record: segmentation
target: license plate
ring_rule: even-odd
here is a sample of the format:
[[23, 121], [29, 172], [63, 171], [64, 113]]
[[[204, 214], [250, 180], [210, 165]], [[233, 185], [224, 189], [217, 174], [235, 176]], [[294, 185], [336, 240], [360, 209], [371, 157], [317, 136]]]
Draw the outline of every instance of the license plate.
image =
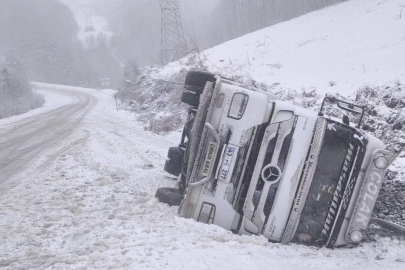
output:
[[217, 147], [217, 143], [215, 142], [210, 142], [209, 144], [207, 153], [205, 159], [202, 172], [202, 176], [208, 176], [211, 168], [212, 166], [215, 151]]
[[227, 176], [229, 171], [234, 153], [236, 148], [232, 146], [227, 146], [226, 150], [225, 150], [222, 164], [218, 179], [221, 181], [226, 181]]

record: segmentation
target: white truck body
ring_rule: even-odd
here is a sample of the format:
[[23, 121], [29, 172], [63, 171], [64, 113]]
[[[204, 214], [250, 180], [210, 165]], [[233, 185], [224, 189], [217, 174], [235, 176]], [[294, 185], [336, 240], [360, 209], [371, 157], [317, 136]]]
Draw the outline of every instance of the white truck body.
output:
[[263, 235], [271, 241], [286, 243], [293, 241], [314, 245], [339, 246], [359, 243], [368, 224], [386, 169], [400, 151], [388, 151], [381, 141], [342, 121], [330, 118], [280, 100], [268, 93], [249, 90], [232, 81], [217, 77], [214, 88], [204, 90], [213, 92], [204, 123], [197, 123], [205, 126], [200, 138], [196, 157], [187, 176], [186, 194], [179, 211], [183, 217], [192, 218], [200, 222], [217, 225], [236, 233], [245, 234]]

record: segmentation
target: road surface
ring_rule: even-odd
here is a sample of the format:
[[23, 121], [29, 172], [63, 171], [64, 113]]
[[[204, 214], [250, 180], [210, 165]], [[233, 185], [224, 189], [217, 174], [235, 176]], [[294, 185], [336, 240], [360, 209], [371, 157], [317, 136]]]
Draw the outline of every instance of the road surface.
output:
[[216, 226], [202, 224], [177, 217], [177, 209], [157, 202], [153, 195], [159, 186], [174, 186], [174, 179], [167, 175], [162, 169], [169, 146], [176, 145], [181, 135], [179, 131], [164, 136], [148, 132], [137, 122], [136, 115], [122, 110], [116, 111], [113, 92], [109, 90], [102, 91], [53, 85], [37, 84], [47, 99], [46, 108], [33, 111], [21, 116], [0, 120], [0, 270], [28, 269], [33, 270], [88, 270], [120, 269], [124, 270], [153, 269], [192, 269], [257, 270], [274, 268], [279, 270], [306, 269], [358, 269], [363, 270], [404, 269], [405, 242], [383, 238], [374, 243], [364, 244], [359, 248], [330, 250], [293, 245], [285, 246], [269, 243], [265, 238], [256, 236], [239, 236]]
[[90, 94], [76, 91], [42, 87], [41, 90], [61, 96], [70, 100], [68, 104], [62, 106], [45, 113], [27, 118], [1, 126], [0, 133], [0, 185], [1, 183], [0, 195], [8, 190], [12, 186], [18, 184], [9, 180], [15, 175], [19, 173], [29, 166], [32, 160], [39, 158], [42, 153], [70, 135], [74, 129], [80, 124], [84, 116], [93, 108], [97, 101], [95, 97]]

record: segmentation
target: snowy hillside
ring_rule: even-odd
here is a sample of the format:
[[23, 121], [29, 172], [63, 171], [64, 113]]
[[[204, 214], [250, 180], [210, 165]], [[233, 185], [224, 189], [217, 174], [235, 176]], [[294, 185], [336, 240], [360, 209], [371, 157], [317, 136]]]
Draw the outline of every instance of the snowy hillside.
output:
[[[277, 85], [275, 90], [286, 89], [291, 89], [295, 90], [315, 88], [321, 93], [330, 92], [338, 92], [342, 94], [351, 94], [363, 85], [380, 85], [395, 80], [405, 80], [405, 0], [353, 0], [309, 14], [244, 36], [208, 50], [203, 53], [207, 56], [207, 64], [210, 70], [231, 77], [240, 76], [252, 78], [259, 82], [264, 82], [268, 85]], [[166, 68], [165, 74], [169, 74], [183, 66], [178, 63], [173, 63]]]
[[[140, 78], [133, 78], [135, 83], [122, 88], [122, 99], [130, 99], [131, 108], [146, 118], [173, 126], [170, 122], [177, 118], [172, 116], [181, 115], [185, 107], [178, 107], [182, 81], [188, 69], [207, 70], [246, 83], [248, 87], [254, 88], [251, 82], [263, 89], [278, 93], [283, 98], [302, 105], [292, 93], [301, 94], [302, 90], [309, 92], [316, 89], [316, 102], [320, 102], [323, 95], [328, 92], [350, 95], [364, 87], [376, 88], [376, 92], [381, 93], [378, 89], [395, 84], [396, 93], [401, 93], [405, 77], [405, 0], [351, 0], [250, 34], [223, 44], [198, 54], [192, 54], [185, 58], [161, 68], [145, 68]], [[386, 110], [382, 118], [388, 119], [393, 112]], [[172, 106], [175, 102], [176, 108]]]

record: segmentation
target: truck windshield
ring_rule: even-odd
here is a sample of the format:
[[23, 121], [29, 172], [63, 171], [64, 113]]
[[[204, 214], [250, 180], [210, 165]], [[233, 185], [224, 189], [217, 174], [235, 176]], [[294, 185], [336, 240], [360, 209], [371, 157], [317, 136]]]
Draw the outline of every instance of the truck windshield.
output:
[[[325, 228], [330, 229], [325, 223], [327, 219], [332, 219], [330, 212], [334, 212], [335, 218], [341, 201], [341, 198], [349, 178], [353, 165], [355, 153], [357, 152], [358, 143], [355, 143], [355, 130], [339, 123], [335, 123], [328, 120], [320, 155], [319, 155], [315, 172], [309, 192], [294, 239], [295, 241], [302, 242], [313, 245], [319, 244], [320, 245], [326, 244], [327, 239], [330, 232], [325, 232]], [[334, 226], [332, 220], [330, 220], [330, 227]]]

